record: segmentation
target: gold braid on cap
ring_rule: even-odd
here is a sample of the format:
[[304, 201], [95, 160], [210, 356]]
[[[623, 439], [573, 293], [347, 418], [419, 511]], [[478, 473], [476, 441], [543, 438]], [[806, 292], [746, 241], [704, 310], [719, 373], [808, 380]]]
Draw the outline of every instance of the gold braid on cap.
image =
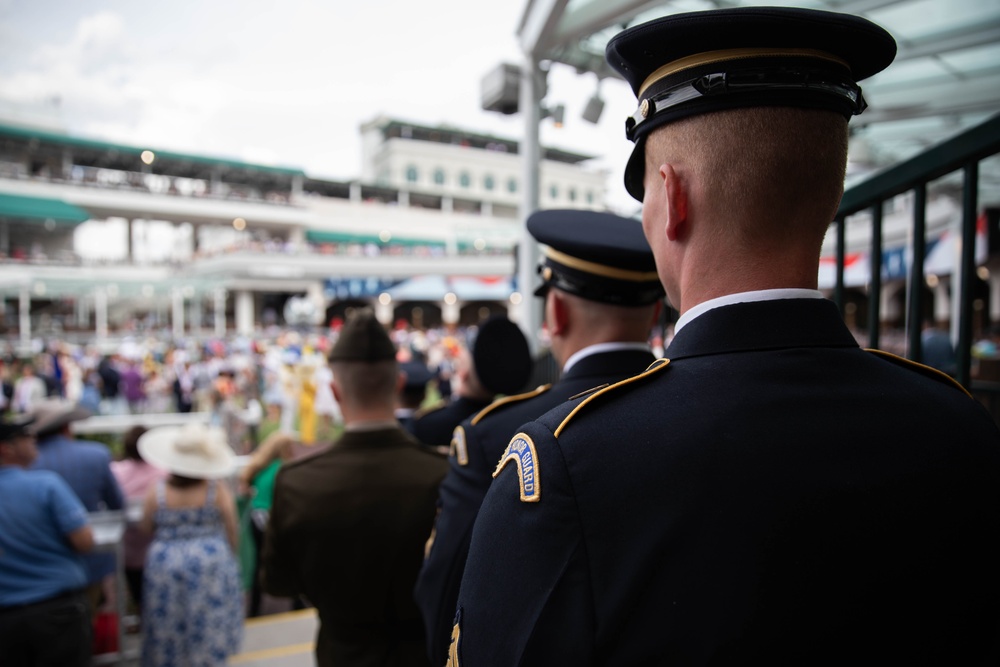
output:
[[573, 269], [604, 277], [631, 282], [645, 282], [659, 279], [657, 271], [647, 272], [633, 271], [605, 265], [580, 259], [556, 250], [548, 246], [545, 250], [546, 256], [559, 263]]
[[660, 67], [647, 77], [639, 89], [638, 95], [641, 97], [652, 84], [678, 72], [695, 67], [726, 61], [753, 58], [776, 57], [806, 57], [825, 60], [837, 63], [850, 70], [847, 62], [827, 52], [813, 49], [799, 48], [776, 49], [764, 48], [740, 48], [734, 49], [715, 50], [692, 55], [673, 61]]

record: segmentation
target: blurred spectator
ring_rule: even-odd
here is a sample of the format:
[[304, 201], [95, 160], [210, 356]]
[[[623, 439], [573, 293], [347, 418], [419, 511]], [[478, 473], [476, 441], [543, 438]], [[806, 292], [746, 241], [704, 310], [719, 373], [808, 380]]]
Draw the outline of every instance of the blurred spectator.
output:
[[172, 385], [176, 406], [177, 412], [182, 413], [188, 413], [192, 411], [194, 400], [194, 381], [189, 362], [185, 362], [176, 368], [176, 376]]
[[413, 436], [417, 413], [426, 399], [427, 393], [427, 386], [433, 376], [424, 363], [416, 361], [409, 361], [399, 364], [400, 372], [403, 377], [396, 398], [395, 417], [404, 431]]
[[[138, 438], [149, 430], [143, 426], [134, 426], [125, 433], [123, 440], [124, 458], [111, 463], [111, 468], [130, 508], [140, 507], [145, 497], [156, 482], [165, 478], [165, 472], [144, 462], [137, 446]], [[126, 528], [123, 540], [124, 552], [124, 570], [130, 594], [137, 607], [141, 610], [143, 599], [143, 569], [151, 537], [135, 523], [130, 521]]]
[[14, 387], [10, 377], [10, 367], [0, 358], [0, 414], [9, 410], [12, 404], [14, 393]]
[[153, 537], [145, 564], [142, 663], [151, 667], [181, 665], [223, 665], [238, 649], [242, 633], [243, 615], [241, 588], [235, 551], [238, 543], [235, 505], [226, 484], [219, 481], [231, 474], [235, 466], [235, 459], [222, 430], [197, 424], [181, 427], [163, 427], [151, 430], [138, 439], [138, 450], [147, 462], [170, 473], [167, 479], [156, 484], [144, 501], [142, 525]]
[[86, 577], [79, 554], [91, 550], [94, 543], [85, 508], [62, 478], [49, 471], [27, 470], [37, 455], [35, 439], [22, 423], [0, 423], [0, 496], [4, 499], [0, 506], [0, 643], [3, 665], [83, 667], [90, 664], [91, 630], [86, 598], [83, 593]]
[[143, 384], [143, 392], [145, 396], [145, 412], [155, 414], [173, 412], [173, 399], [170, 385], [157, 368], [151, 368], [148, 373]]
[[125, 411], [120, 389], [121, 376], [110, 357], [105, 355], [98, 364], [97, 370], [102, 382], [102, 414], [121, 414]]
[[254, 545], [254, 571], [248, 616], [253, 617], [259, 615], [262, 595], [260, 557], [273, 500], [274, 482], [279, 468], [293, 458], [295, 439], [291, 434], [276, 431], [266, 438], [251, 456], [249, 461], [239, 474], [239, 490], [241, 495], [250, 497], [249, 504], [251, 523], [251, 532]]
[[47, 393], [44, 381], [36, 375], [34, 365], [30, 363], [24, 363], [21, 369], [21, 377], [14, 383], [13, 398], [13, 408], [16, 413], [30, 413], [35, 404], [46, 397]]
[[139, 370], [138, 364], [134, 360], [130, 360], [126, 364], [121, 373], [121, 388], [128, 405], [128, 409], [131, 414], [137, 414], [143, 411], [146, 397], [143, 385], [143, 378]]
[[101, 410], [101, 379], [95, 368], [85, 371], [80, 398], [78, 404], [85, 408], [93, 414], [99, 414]]
[[957, 363], [955, 350], [948, 332], [938, 327], [934, 321], [928, 319], [921, 334], [922, 363], [937, 369], [953, 377], [957, 371]]
[[247, 388], [247, 393], [245, 406], [241, 415], [241, 419], [246, 429], [246, 438], [247, 442], [243, 451], [252, 452], [258, 447], [259, 431], [263, 418], [263, 407], [260, 402], [256, 388], [252, 386]]

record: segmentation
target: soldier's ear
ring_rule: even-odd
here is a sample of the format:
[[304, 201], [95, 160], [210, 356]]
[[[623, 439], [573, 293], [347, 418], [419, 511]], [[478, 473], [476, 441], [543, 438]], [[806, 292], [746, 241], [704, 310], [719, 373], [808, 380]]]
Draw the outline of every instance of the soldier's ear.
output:
[[658, 169], [663, 182], [666, 196], [665, 209], [665, 230], [668, 240], [673, 241], [683, 240], [688, 232], [688, 199], [686, 186], [671, 164], [665, 163]]
[[553, 335], [564, 335], [570, 326], [569, 305], [564, 297], [555, 290], [550, 290], [552, 302], [552, 320], [550, 333]]

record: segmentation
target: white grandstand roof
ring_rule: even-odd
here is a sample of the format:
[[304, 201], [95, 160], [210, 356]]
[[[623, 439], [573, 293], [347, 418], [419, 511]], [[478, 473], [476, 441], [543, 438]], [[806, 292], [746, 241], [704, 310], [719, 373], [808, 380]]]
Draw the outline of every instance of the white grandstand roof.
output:
[[[886, 28], [897, 39], [898, 55], [889, 69], [861, 83], [870, 109], [852, 121], [851, 162], [867, 167], [849, 176], [848, 186], [864, 177], [865, 173], [903, 161], [1000, 112], [1000, 2], [993, 0], [822, 0], [756, 2], [739, 0], [528, 0], [518, 32], [523, 50], [540, 62], [561, 63], [602, 78], [618, 76], [605, 62], [604, 49], [609, 39], [623, 28], [661, 16], [683, 12], [764, 4], [812, 8], [860, 15]], [[996, 156], [980, 164], [980, 202], [987, 205], [1000, 204], [1000, 160]]]

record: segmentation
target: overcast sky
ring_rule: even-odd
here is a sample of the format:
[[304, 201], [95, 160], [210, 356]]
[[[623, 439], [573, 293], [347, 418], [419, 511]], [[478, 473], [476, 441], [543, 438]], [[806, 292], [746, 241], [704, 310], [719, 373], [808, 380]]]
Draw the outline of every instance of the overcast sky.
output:
[[[526, 0], [429, 0], [423, 3], [398, 0], [281, 0], [171, 0], [167, 3], [136, 0], [0, 0], [0, 115], [11, 110], [36, 109], [58, 98], [58, 119], [71, 134], [137, 145], [302, 168], [312, 177], [347, 180], [361, 172], [359, 125], [381, 114], [427, 124], [445, 124], [517, 139], [523, 135], [521, 116], [505, 116], [480, 110], [480, 79], [498, 63], [521, 61], [516, 32]], [[630, 147], [624, 137], [624, 117], [634, 109], [634, 99], [623, 81], [605, 81], [601, 90], [607, 102], [600, 124], [594, 126], [579, 118], [597, 79], [557, 66], [550, 74], [548, 104], [566, 104], [566, 125], [560, 130], [543, 121], [542, 143], [598, 156], [595, 165], [609, 170], [609, 205], [628, 214], [636, 210], [621, 185], [621, 175]]]

